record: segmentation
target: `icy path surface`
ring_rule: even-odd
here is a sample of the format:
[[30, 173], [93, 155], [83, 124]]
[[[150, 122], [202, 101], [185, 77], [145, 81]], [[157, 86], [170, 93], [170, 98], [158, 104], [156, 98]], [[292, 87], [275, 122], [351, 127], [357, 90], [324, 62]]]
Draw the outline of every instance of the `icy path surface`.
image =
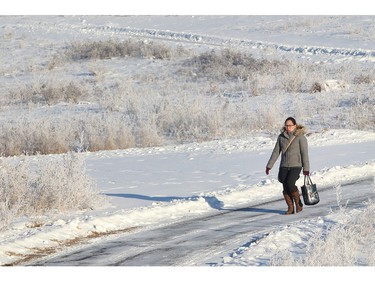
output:
[[[327, 215], [337, 205], [336, 190], [332, 187], [328, 187], [320, 192], [322, 200], [317, 206], [305, 206], [303, 213], [287, 216], [282, 215], [285, 209], [285, 203], [282, 199], [236, 209], [219, 208], [208, 215], [190, 220], [141, 231], [137, 231], [112, 239], [91, 244], [66, 254], [32, 264], [33, 265], [56, 266], [60, 265], [69, 266], [95, 266], [102, 265], [109, 266], [113, 265], [120, 266], [197, 266], [201, 265], [210, 266], [216, 266], [223, 265], [228, 258], [227, 254], [230, 249], [234, 250], [239, 244], [249, 248], [252, 244], [256, 244], [273, 231], [286, 227], [298, 221], [311, 219]], [[342, 186], [342, 201], [350, 203], [346, 206], [358, 208], [367, 198], [375, 198], [372, 181], [370, 179], [347, 185]], [[254, 265], [264, 265], [268, 263], [263, 256], [254, 256]]]

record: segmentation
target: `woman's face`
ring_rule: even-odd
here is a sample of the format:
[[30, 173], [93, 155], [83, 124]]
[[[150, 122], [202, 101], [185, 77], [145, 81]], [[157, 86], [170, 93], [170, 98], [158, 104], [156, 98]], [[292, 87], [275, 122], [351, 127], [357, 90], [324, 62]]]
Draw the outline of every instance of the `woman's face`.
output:
[[296, 127], [291, 120], [287, 120], [285, 124], [285, 128], [288, 134], [289, 133], [290, 133], [294, 131]]

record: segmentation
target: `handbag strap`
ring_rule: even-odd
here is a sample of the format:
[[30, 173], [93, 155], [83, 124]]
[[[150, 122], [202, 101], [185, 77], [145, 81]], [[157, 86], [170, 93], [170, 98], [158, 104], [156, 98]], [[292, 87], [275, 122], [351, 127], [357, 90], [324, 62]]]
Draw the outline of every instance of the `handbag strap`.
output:
[[304, 183], [305, 185], [310, 184], [312, 185], [313, 183], [310, 177], [311, 176], [305, 175], [304, 179]]
[[295, 135], [294, 135], [286, 147], [284, 152], [285, 154], [287, 150], [293, 141], [296, 137]]

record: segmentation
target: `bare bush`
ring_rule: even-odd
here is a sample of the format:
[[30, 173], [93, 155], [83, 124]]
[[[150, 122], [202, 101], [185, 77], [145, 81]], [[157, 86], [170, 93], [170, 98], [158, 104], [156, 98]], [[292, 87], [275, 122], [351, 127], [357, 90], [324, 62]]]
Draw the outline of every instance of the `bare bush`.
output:
[[8, 223], [18, 217], [26, 216], [51, 215], [61, 212], [97, 208], [101, 206], [105, 201], [95, 188], [93, 182], [86, 173], [83, 159], [79, 154], [69, 153], [57, 158], [43, 158], [37, 163], [33, 161], [27, 156], [16, 160], [8, 159], [3, 159], [1, 164], [0, 175], [0, 184], [2, 187], [0, 190], [0, 229], [6, 227]]

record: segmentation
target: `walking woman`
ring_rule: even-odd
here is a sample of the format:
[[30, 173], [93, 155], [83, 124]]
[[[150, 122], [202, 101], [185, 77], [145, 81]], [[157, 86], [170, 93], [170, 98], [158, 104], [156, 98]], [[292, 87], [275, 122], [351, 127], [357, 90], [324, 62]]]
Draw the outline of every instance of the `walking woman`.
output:
[[283, 184], [283, 195], [288, 207], [288, 209], [285, 214], [294, 214], [294, 210], [297, 213], [302, 211], [303, 207], [300, 197], [299, 191], [296, 182], [299, 179], [302, 168], [304, 175], [309, 175], [310, 168], [309, 164], [308, 147], [307, 140], [305, 136], [306, 130], [304, 126], [297, 124], [296, 120], [292, 117], [290, 117], [285, 120], [284, 125], [278, 138], [270, 158], [266, 166], [266, 172], [267, 176], [281, 153], [281, 158], [278, 176], [279, 182]]

